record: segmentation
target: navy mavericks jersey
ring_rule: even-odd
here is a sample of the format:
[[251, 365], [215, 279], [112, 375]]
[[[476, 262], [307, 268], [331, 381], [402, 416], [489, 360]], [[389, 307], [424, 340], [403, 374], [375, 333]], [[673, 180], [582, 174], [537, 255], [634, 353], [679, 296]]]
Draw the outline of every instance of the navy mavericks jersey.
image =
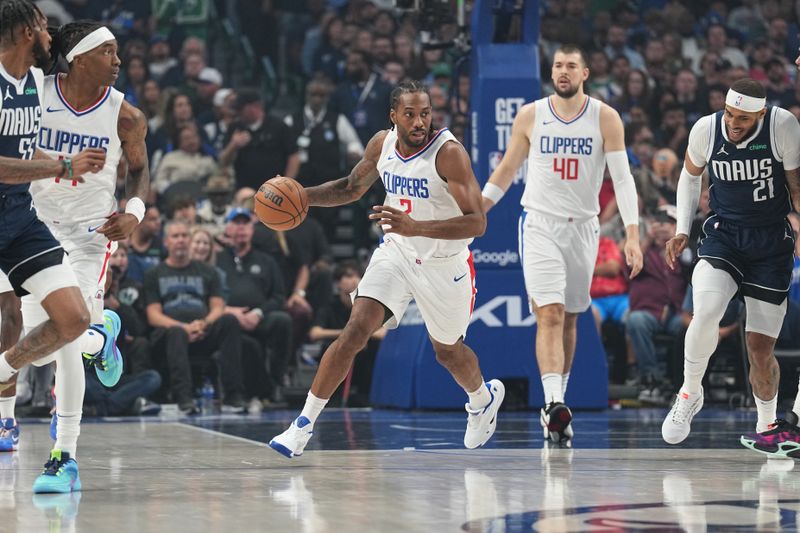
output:
[[[17, 80], [8, 74], [0, 63], [0, 155], [7, 157], [28, 160], [32, 159], [36, 147], [36, 143], [41, 123], [42, 111], [36, 82], [33, 70], [29, 70], [24, 79]], [[29, 184], [6, 185], [0, 183], [0, 194], [27, 193], [29, 188]]]
[[723, 137], [723, 110], [714, 114], [714, 142], [709, 159], [708, 167], [710, 178], [710, 207], [722, 219], [748, 226], [763, 226], [783, 222], [791, 208], [791, 203], [782, 161], [776, 158], [773, 125], [775, 108], [768, 106], [758, 134], [744, 146], [740, 148]]

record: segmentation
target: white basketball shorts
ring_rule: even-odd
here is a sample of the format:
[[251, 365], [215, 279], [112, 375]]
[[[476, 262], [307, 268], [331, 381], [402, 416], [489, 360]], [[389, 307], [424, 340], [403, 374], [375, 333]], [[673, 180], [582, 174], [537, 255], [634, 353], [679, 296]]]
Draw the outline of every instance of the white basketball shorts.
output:
[[397, 328], [411, 300], [415, 300], [430, 337], [441, 344], [452, 345], [465, 336], [472, 312], [475, 294], [475, 273], [471, 253], [465, 248], [464, 252], [444, 259], [417, 260], [404, 252], [396, 243], [383, 243], [374, 253], [356, 292], [356, 297], [368, 297], [380, 302], [392, 312], [393, 317], [383, 325], [390, 329]]
[[583, 221], [556, 220], [533, 212], [524, 211], [519, 220], [519, 245], [527, 294], [536, 306], [540, 307], [550, 304], [563, 304], [567, 313], [581, 313], [591, 306], [590, 288], [598, 251], [599, 235], [599, 223], [596, 217]]
[[[104, 236], [95, 232], [88, 232], [85, 224], [50, 228], [54, 235], [62, 245], [67, 254], [67, 260], [77, 278], [79, 287], [88, 307], [92, 323], [102, 323], [103, 317], [104, 299], [106, 276], [110, 257], [117, 246], [116, 242], [111, 242]], [[22, 298], [23, 323], [26, 331], [38, 325], [46, 320], [47, 316], [38, 299], [31, 295]]]

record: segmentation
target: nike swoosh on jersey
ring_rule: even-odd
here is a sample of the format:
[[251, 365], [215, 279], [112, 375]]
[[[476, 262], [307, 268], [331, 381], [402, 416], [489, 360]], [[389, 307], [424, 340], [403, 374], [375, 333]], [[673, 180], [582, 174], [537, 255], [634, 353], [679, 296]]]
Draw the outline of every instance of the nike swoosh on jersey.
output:
[[88, 232], [93, 232], [97, 230], [98, 229], [104, 225], [102, 224], [95, 227], [90, 227], [88, 228]]
[[46, 111], [51, 113], [56, 112], [63, 111], [66, 109], [62, 108], [57, 108], [55, 109], [48, 106], [46, 110]]
[[554, 120], [550, 120], [552, 121], [544, 121], [543, 120], [542, 125], [548, 125], [556, 121]]
[[454, 282], [458, 282], [459, 281], [467, 275], [467, 273], [464, 274], [458, 277], [454, 277]]
[[387, 160], [391, 160], [394, 159], [394, 156], [389, 156], [388, 155]]

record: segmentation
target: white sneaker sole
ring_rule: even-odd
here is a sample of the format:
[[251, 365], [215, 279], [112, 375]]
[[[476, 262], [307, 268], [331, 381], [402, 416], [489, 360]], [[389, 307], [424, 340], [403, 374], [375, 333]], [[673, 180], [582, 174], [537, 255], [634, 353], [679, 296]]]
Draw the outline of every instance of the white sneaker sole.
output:
[[505, 393], [505, 388], [502, 382], [498, 380], [492, 380], [489, 382], [491, 385], [491, 391], [494, 397], [492, 408], [493, 413], [483, 439], [472, 446], [470, 446], [465, 442], [464, 444], [467, 449], [474, 449], [482, 446], [491, 439], [496, 429], [497, 417], [500, 408], [504, 399]]

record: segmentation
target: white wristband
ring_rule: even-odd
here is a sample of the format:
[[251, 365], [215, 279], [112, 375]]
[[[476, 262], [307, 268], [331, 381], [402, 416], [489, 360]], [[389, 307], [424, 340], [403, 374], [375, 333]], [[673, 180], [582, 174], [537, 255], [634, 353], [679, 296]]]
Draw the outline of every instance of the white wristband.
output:
[[482, 196], [483, 196], [490, 200], [496, 205], [504, 195], [506, 191], [505, 191], [500, 187], [492, 183], [488, 182], [484, 185], [482, 192]]
[[136, 217], [138, 222], [141, 223], [145, 215], [146, 207], [142, 199], [136, 197], [128, 199], [124, 213], [131, 214]]

